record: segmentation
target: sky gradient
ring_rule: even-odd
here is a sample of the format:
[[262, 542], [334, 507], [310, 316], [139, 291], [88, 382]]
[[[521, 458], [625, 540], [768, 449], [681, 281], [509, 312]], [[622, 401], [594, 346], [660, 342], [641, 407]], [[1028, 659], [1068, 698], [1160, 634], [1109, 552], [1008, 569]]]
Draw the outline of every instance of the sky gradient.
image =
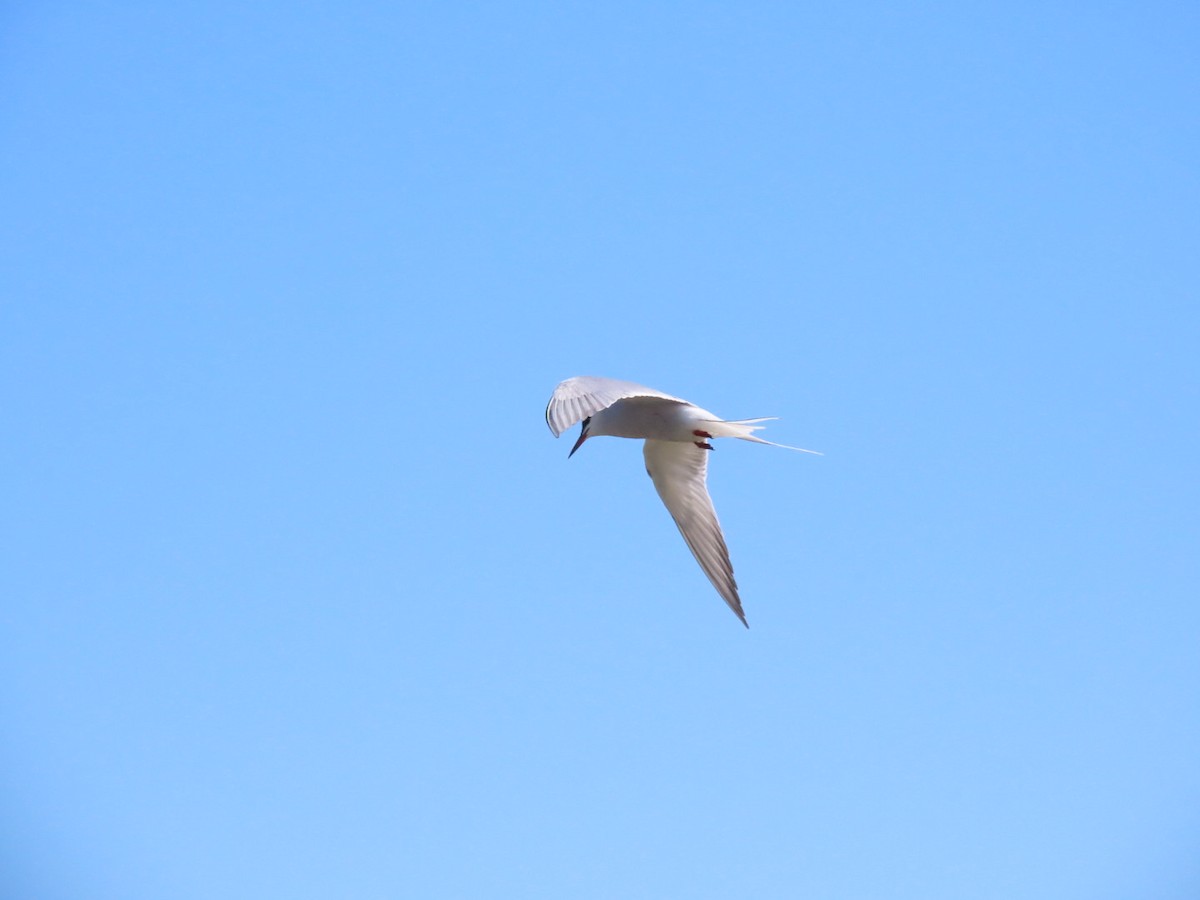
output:
[[[822, 898], [1184, 900], [1200, 894], [1200, 17], [1195, 4], [926, 3], [236, 4], [9, 4], [0, 17], [0, 609], [0, 888], [11, 898]], [[555, 384], [580, 373], [638, 381], [733, 419], [775, 415], [763, 437], [824, 452], [818, 457], [725, 440], [712, 455], [709, 480], [751, 625], [746, 631], [707, 583], [657, 499], [635, 441], [596, 438], [566, 461], [575, 430], [554, 441], [541, 415]]]

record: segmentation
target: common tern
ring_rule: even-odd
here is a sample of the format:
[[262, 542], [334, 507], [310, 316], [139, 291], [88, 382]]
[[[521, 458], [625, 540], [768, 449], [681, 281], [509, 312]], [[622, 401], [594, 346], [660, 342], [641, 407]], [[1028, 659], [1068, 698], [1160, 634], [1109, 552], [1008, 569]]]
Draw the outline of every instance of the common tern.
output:
[[729, 437], [810, 453], [817, 452], [769, 442], [752, 434], [774, 417], [727, 421], [687, 401], [634, 383], [595, 376], [579, 376], [562, 381], [554, 391], [545, 411], [546, 422], [556, 437], [576, 423], [582, 421], [581, 433], [568, 455], [572, 456], [590, 437], [607, 436], [644, 439], [645, 468], [688, 546], [713, 586], [744, 625], [749, 628], [742, 606], [728, 551], [706, 484], [708, 455], [714, 438]]

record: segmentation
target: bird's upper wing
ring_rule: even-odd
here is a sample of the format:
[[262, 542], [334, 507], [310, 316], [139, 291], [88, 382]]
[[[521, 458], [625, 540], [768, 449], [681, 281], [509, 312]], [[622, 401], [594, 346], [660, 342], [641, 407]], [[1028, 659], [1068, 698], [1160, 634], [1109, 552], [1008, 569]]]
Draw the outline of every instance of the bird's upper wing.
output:
[[594, 376], [580, 376], [567, 379], [557, 386], [546, 408], [545, 417], [548, 425], [556, 437], [576, 423], [623, 399], [633, 397], [654, 397], [684, 403], [688, 402], [659, 391], [629, 382]]
[[646, 467], [660, 497], [671, 514], [689, 548], [720, 595], [743, 623], [748, 626], [740, 600], [727, 547], [706, 486], [706, 474], [708, 451], [692, 443], [646, 440], [644, 446]]

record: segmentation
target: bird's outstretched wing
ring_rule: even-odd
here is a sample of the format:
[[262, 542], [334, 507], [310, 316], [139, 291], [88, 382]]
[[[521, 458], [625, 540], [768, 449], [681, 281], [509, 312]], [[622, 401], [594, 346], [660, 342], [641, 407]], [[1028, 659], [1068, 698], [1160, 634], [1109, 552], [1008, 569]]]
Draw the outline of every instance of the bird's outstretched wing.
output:
[[556, 388], [546, 408], [545, 416], [547, 424], [556, 437], [573, 425], [622, 399], [634, 397], [654, 397], [682, 403], [688, 402], [659, 391], [630, 382], [595, 376], [578, 376], [563, 381]]
[[727, 547], [716, 514], [706, 487], [706, 475], [708, 451], [692, 443], [652, 440], [646, 440], [644, 446], [646, 467], [659, 495], [676, 523], [688, 546], [714, 587], [745, 626], [749, 627], [741, 603]]

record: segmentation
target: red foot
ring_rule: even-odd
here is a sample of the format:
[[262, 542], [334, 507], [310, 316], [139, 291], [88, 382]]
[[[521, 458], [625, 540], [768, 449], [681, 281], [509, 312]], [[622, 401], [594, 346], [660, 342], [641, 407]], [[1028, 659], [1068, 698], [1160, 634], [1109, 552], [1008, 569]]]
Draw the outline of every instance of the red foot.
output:
[[710, 439], [714, 436], [712, 434], [705, 431], [699, 430], [694, 430], [693, 433], [695, 436]]
[[694, 442], [696, 446], [706, 450], [713, 450], [714, 448], [711, 444], [707, 442], [696, 441]]

